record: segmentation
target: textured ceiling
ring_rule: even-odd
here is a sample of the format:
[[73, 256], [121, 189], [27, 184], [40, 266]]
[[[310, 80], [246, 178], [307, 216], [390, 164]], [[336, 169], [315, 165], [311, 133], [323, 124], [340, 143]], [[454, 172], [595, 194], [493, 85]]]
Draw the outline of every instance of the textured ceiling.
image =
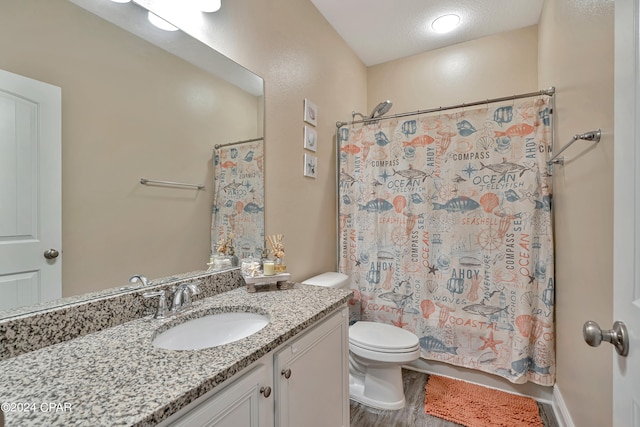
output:
[[[544, 0], [344, 0], [311, 0], [314, 5], [367, 66], [374, 65], [404, 57], [494, 34], [518, 29], [537, 24], [540, 16]], [[438, 34], [431, 29], [431, 22], [440, 15], [454, 13], [460, 16], [461, 23], [456, 30], [445, 34]]]

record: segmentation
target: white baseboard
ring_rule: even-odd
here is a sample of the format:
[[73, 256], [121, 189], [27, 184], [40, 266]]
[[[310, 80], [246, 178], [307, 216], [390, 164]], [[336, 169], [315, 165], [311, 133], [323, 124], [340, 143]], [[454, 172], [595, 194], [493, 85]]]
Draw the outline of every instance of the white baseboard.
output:
[[560, 427], [575, 427], [570, 415], [557, 384], [553, 388], [553, 406], [554, 414], [558, 423]]

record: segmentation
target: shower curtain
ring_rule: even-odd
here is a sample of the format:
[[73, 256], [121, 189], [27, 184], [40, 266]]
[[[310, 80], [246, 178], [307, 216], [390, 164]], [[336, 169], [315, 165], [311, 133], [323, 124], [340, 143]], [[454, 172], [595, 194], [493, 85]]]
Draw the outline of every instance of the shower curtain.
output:
[[233, 244], [235, 253], [240, 259], [248, 257], [260, 257], [264, 244], [264, 216], [263, 141], [257, 141], [222, 147], [214, 151], [214, 202], [212, 210], [211, 243], [212, 253], [216, 253], [217, 242], [233, 233]]
[[340, 239], [339, 270], [351, 276], [355, 293], [353, 318], [388, 323], [414, 332], [419, 337], [421, 357], [496, 374], [516, 383], [532, 382], [547, 386], [555, 383], [554, 326], [554, 266], [551, 203], [551, 181], [546, 162], [552, 147], [549, 99], [531, 98], [524, 101], [439, 115], [386, 120], [339, 129], [339, 221]]

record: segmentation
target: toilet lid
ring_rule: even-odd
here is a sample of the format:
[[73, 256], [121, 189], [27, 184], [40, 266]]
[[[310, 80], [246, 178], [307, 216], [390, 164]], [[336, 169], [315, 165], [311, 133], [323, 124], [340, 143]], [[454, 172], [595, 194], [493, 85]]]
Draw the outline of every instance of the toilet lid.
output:
[[386, 352], [402, 352], [415, 350], [419, 345], [418, 337], [414, 334], [405, 330], [391, 325], [374, 322], [364, 321], [358, 321], [349, 328], [349, 341], [353, 344], [366, 349], [374, 350], [380, 350]]

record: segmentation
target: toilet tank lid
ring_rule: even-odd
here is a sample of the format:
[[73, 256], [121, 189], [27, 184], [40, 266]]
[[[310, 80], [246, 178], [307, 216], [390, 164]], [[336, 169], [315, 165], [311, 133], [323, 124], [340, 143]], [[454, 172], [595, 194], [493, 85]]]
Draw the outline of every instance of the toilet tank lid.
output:
[[327, 272], [310, 278], [302, 282], [304, 284], [320, 286], [334, 288], [342, 288], [349, 289], [349, 276], [342, 273], [334, 272]]

